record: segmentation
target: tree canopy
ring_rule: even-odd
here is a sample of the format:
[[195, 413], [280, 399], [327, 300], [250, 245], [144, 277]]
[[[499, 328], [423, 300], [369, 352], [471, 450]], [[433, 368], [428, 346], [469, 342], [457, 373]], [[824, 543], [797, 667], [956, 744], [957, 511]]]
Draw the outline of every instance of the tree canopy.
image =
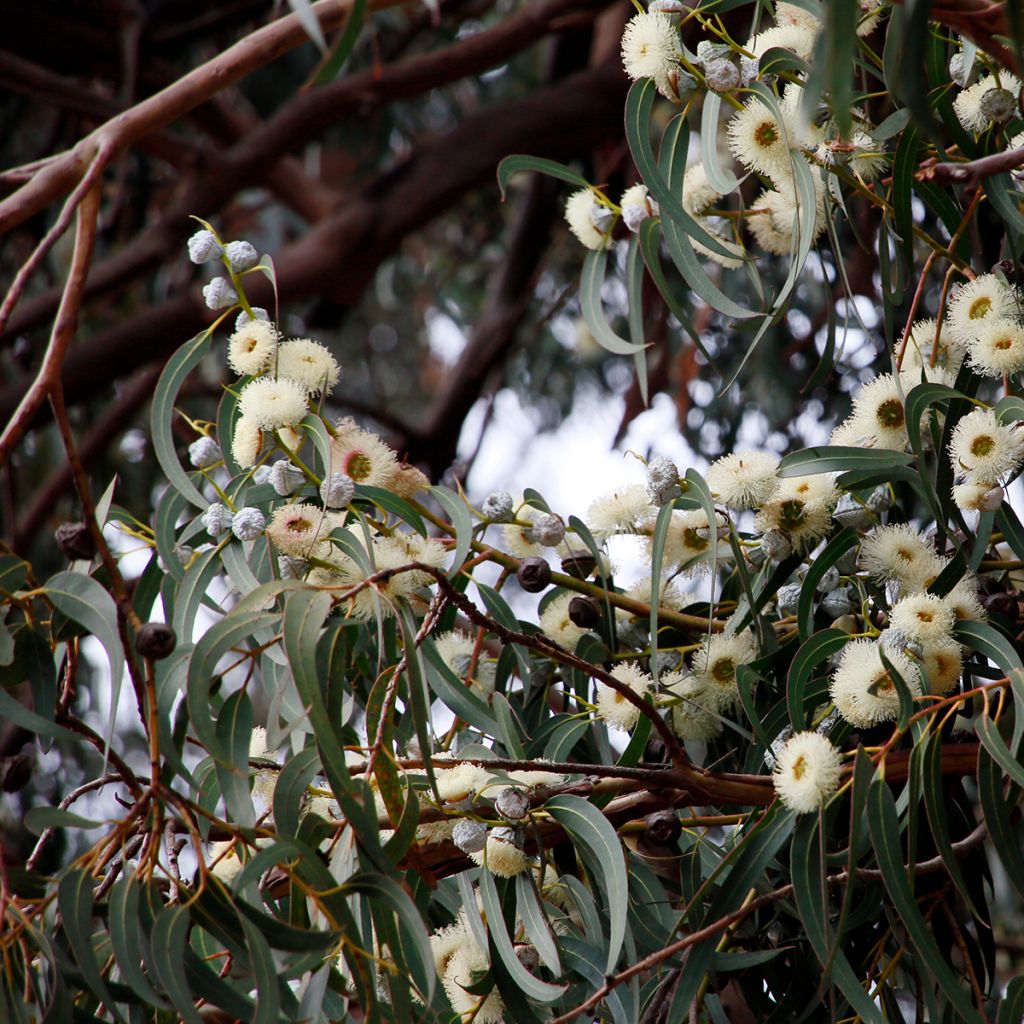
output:
[[[290, 0], [289, 12], [255, 4], [111, 4], [88, 8], [46, 2], [8, 13], [0, 186], [2, 547], [0, 551], [0, 949], [0, 1017], [14, 1021], [615, 1021], [1019, 1021], [1024, 1015], [1019, 942], [1024, 716], [1019, 483], [1024, 457], [1022, 17], [1016, 6], [985, 1], [652, 0], [648, 7], [604, 0]], [[618, 438], [657, 396], [668, 395], [694, 465], [644, 450], [596, 501], [563, 508], [537, 481], [520, 492], [472, 493], [464, 428], [472, 413], [491, 431], [497, 395], [512, 390], [545, 429], [561, 424], [584, 388], [622, 397]]]

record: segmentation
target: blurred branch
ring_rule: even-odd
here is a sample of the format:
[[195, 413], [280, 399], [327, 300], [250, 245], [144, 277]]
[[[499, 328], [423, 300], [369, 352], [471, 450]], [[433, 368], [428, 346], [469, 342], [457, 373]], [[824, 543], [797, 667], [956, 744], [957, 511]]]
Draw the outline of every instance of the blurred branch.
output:
[[963, 184], [972, 187], [979, 185], [981, 179], [1012, 170], [1024, 165], [1024, 147], [1011, 150], [964, 162], [949, 162], [925, 161], [914, 175], [917, 180], [928, 181], [938, 185]]
[[[291, 302], [326, 293], [338, 302], [354, 306], [379, 265], [409, 233], [430, 222], [472, 188], [492, 181], [497, 162], [507, 153], [522, 150], [557, 159], [568, 159], [621, 132], [620, 117], [627, 81], [615, 61], [579, 73], [533, 95], [466, 118], [448, 134], [425, 142], [395, 169], [381, 176], [275, 258], [282, 301]], [[111, 380], [176, 350], [181, 339], [197, 332], [212, 319], [196, 291], [147, 309], [76, 348], [67, 359], [63, 378], [68, 403], [81, 401], [108, 387]], [[8, 387], [0, 391], [0, 419], [4, 419], [17, 404], [22, 388]], [[155, 259], [163, 257], [164, 249], [151, 238], [145, 244]], [[253, 301], [260, 302], [260, 292], [254, 287]]]

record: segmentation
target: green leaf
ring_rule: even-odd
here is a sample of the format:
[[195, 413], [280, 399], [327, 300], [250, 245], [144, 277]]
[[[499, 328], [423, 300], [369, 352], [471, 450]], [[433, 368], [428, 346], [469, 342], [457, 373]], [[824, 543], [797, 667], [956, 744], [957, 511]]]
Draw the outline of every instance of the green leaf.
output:
[[1019, 800], [1022, 788], [1005, 778], [996, 759], [982, 745], [978, 752], [977, 786], [985, 824], [994, 849], [1006, 872], [1007, 877], [1019, 895], [1024, 897], [1024, 848], [1011, 814]]
[[106, 823], [102, 820], [98, 821], [86, 818], [61, 808], [49, 806], [40, 806], [29, 809], [24, 816], [23, 823], [27, 830], [38, 836], [48, 828], [59, 829], [63, 828], [84, 829], [92, 829], [100, 827]]
[[815, 446], [793, 452], [783, 457], [778, 468], [778, 475], [783, 478], [832, 472], [868, 470], [878, 470], [909, 465], [913, 458], [908, 454], [886, 449], [867, 449], [837, 446]]
[[870, 833], [886, 889], [901, 920], [930, 977], [935, 980], [965, 1022], [978, 1021], [982, 1019], [949, 963], [944, 959], [932, 933], [932, 929], [922, 916], [915, 899], [912, 882], [905, 865], [901, 841], [901, 829], [894, 798], [884, 777], [878, 775], [868, 794], [867, 811]]
[[500, 900], [492, 873], [484, 867], [479, 876], [479, 890], [487, 923], [489, 937], [505, 968], [519, 989], [532, 999], [545, 1004], [552, 1003], [566, 992], [568, 986], [548, 983], [535, 976], [520, 962], [506, 927]]
[[456, 534], [456, 546], [448, 578], [453, 579], [460, 573], [472, 540], [472, 520], [469, 509], [464, 499], [443, 486], [432, 486], [430, 492], [448, 515]]
[[570, 795], [554, 796], [546, 802], [545, 809], [565, 830], [573, 841], [577, 854], [583, 861], [603, 896], [608, 909], [609, 920], [608, 950], [605, 970], [611, 973], [617, 963], [625, 935], [628, 906], [628, 880], [625, 859], [619, 838], [614, 828], [599, 810], [586, 800]]
[[999, 1005], [996, 1018], [996, 1024], [1018, 1024], [1024, 1017], [1024, 978], [1018, 976], [1010, 980], [1006, 988], [1005, 994]]
[[562, 973], [557, 944], [553, 936], [549, 922], [541, 904], [532, 875], [528, 872], [522, 872], [515, 876], [516, 899], [517, 913], [523, 924], [527, 939], [532, 943], [545, 967], [557, 977]]
[[515, 174], [522, 171], [536, 171], [580, 187], [590, 187], [587, 179], [574, 172], [567, 167], [555, 161], [521, 154], [506, 156], [499, 164], [497, 170], [497, 178], [503, 202], [506, 198], [508, 180]]
[[790, 720], [793, 729], [798, 732], [804, 730], [807, 726], [808, 711], [805, 707], [805, 692], [809, 681], [820, 663], [843, 648], [850, 639], [850, 635], [841, 630], [830, 628], [812, 635], [799, 649], [791, 664], [787, 681], [786, 697]]
[[111, 742], [123, 677], [125, 658], [118, 629], [117, 609], [112, 596], [95, 580], [80, 573], [62, 572], [50, 577], [44, 588], [50, 600], [66, 616], [86, 628], [101, 643], [107, 656], [110, 674], [109, 714], [104, 736], [104, 758]]
[[848, 551], [859, 543], [859, 534], [849, 528], [844, 528], [834, 536], [808, 570], [802, 585], [798, 606], [798, 624], [801, 643], [806, 643], [813, 632], [814, 592], [828, 570]]
[[321, 85], [333, 80], [340, 74], [359, 39], [367, 12], [368, 0], [354, 0], [345, 23], [344, 29], [333, 49], [321, 67], [315, 79], [315, 84]]
[[154, 922], [150, 939], [151, 956], [148, 963], [151, 973], [155, 975], [185, 1024], [204, 1024], [203, 1018], [196, 1009], [194, 997], [187, 981], [184, 966], [189, 920], [189, 909], [185, 906], [165, 907], [158, 913]]
[[57, 890], [57, 901], [63, 923], [63, 929], [75, 958], [88, 987], [97, 998], [104, 1003], [118, 1021], [124, 1020], [103, 977], [93, 949], [92, 940], [92, 920], [94, 912], [93, 880], [88, 872], [76, 869], [69, 872], [60, 880]]
[[829, 969], [828, 973], [862, 1021], [883, 1024], [884, 1018], [875, 1003], [868, 995], [839, 945], [833, 946], [836, 940], [829, 926], [827, 892], [821, 850], [820, 816], [816, 815], [803, 815], [800, 820], [793, 838], [791, 853], [791, 866], [796, 906], [808, 939], [819, 961]]
[[211, 329], [207, 328], [181, 347], [168, 361], [158, 381], [152, 401], [151, 420], [151, 431], [154, 453], [161, 468], [174, 489], [189, 502], [202, 510], [206, 509], [208, 502], [196, 487], [180, 463], [175, 448], [173, 429], [173, 421], [176, 414], [175, 405], [179, 391], [186, 378], [199, 363], [210, 347]]
[[166, 1010], [170, 1008], [166, 1001], [158, 994], [141, 967], [140, 937], [140, 891], [134, 876], [122, 876], [114, 884], [110, 891], [108, 906], [108, 925], [112, 947], [121, 981], [126, 984], [141, 998], [150, 1005], [158, 1009]]
[[924, 456], [920, 429], [921, 420], [928, 407], [934, 404], [964, 397], [954, 389], [942, 384], [924, 382], [913, 387], [906, 396], [905, 415], [907, 430], [912, 450], [919, 460]]
[[740, 183], [730, 167], [722, 165], [719, 153], [719, 120], [722, 102], [721, 95], [710, 90], [705, 94], [702, 108], [701, 131], [701, 160], [709, 183], [715, 190], [723, 195], [729, 195]]
[[319, 759], [315, 747], [309, 747], [288, 760], [279, 772], [274, 790], [273, 809], [275, 828], [278, 835], [293, 837], [297, 835], [302, 804], [309, 785], [319, 768]]
[[424, 537], [428, 532], [427, 527], [419, 513], [405, 500], [382, 488], [360, 485], [356, 486], [356, 499], [363, 498], [369, 501], [382, 510], [396, 516], [411, 526]]
[[1024, 398], [1013, 395], [1002, 398], [993, 408], [999, 423], [1012, 424], [1024, 420]]
[[649, 394], [644, 319], [643, 297], [644, 273], [644, 263], [641, 253], [638, 238], [634, 235], [630, 239], [625, 268], [629, 335], [631, 343], [638, 349], [634, 354], [634, 362], [636, 377], [642, 401], [645, 406], [649, 404]]
[[611, 326], [604, 312], [602, 305], [601, 293], [605, 277], [608, 255], [607, 250], [588, 250], [584, 262], [581, 274], [579, 301], [584, 318], [594, 338], [601, 347], [614, 354], [621, 355], [633, 355], [644, 350], [644, 346], [638, 346], [622, 339]]

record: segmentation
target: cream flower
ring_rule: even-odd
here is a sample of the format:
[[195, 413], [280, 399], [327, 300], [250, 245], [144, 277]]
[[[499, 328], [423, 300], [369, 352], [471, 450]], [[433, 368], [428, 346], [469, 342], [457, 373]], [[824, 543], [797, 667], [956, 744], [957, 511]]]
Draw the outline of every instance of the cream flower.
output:
[[1005, 284], [995, 274], [983, 274], [962, 285], [950, 301], [944, 326], [948, 328], [954, 340], [965, 346], [972, 345], [983, 322], [1013, 316], [1020, 310], [1020, 296], [1015, 289]]
[[[903, 358], [902, 369], [904, 373], [932, 366], [933, 350], [935, 354], [934, 366], [955, 375], [961, 366], [967, 349], [956, 339], [946, 323], [937, 332], [938, 322], [932, 318], [915, 322], [909, 332]], [[898, 355], [901, 345], [897, 343], [896, 354]]]
[[717, 714], [718, 702], [715, 692], [707, 681], [703, 681], [692, 675], [677, 672], [662, 674], [660, 682], [670, 696], [679, 700], [671, 707], [671, 726], [676, 735], [685, 740], [704, 742], [716, 738], [723, 730], [722, 718]]
[[998, 378], [1024, 370], [1024, 326], [1014, 317], [987, 317], [981, 321], [975, 335], [970, 339], [968, 347], [971, 364], [982, 375]]
[[818, 474], [811, 476], [783, 478], [771, 499], [763, 505], [755, 520], [756, 529], [763, 534], [771, 530], [779, 530], [787, 534], [798, 554], [808, 552], [830, 531], [832, 514], [838, 502], [839, 494], [831, 474]]
[[778, 756], [772, 778], [774, 788], [784, 806], [798, 813], [811, 813], [823, 806], [838, 788], [841, 776], [842, 754], [826, 737], [814, 732], [799, 732], [790, 737]]
[[952, 608], [956, 621], [980, 621], [986, 617], [984, 609], [978, 597], [978, 582], [976, 577], [972, 574], [964, 577], [953, 587], [945, 597], [945, 601]]
[[[778, 189], [766, 189], [755, 200], [745, 222], [758, 245], [767, 252], [779, 255], [789, 255], [795, 246], [800, 215], [799, 203], [793, 186], [783, 178]], [[826, 226], [824, 198], [824, 191], [819, 180], [815, 177], [815, 217], [812, 235], [812, 242], [818, 238]]]
[[765, 30], [752, 37], [745, 45], [745, 49], [751, 52], [756, 60], [760, 60], [769, 49], [779, 48], [791, 51], [804, 60], [810, 60], [814, 47], [820, 24], [810, 27], [806, 24], [791, 23], [787, 25], [780, 25]]
[[593, 501], [588, 509], [585, 519], [587, 525], [594, 537], [600, 540], [616, 534], [640, 532], [641, 527], [655, 512], [645, 487], [639, 484], [632, 484], [615, 490]]
[[[895, 718], [899, 709], [899, 696], [888, 670], [882, 661], [879, 642], [863, 638], [851, 641], [844, 647], [838, 667], [831, 680], [830, 692], [837, 709], [844, 719], [859, 728], [866, 728]], [[885, 655], [912, 694], [920, 694], [919, 672], [908, 657], [899, 651], [889, 648]]]
[[623, 33], [621, 48], [624, 69], [631, 79], [649, 78], [653, 79], [660, 93], [670, 99], [676, 98], [673, 76], [678, 69], [678, 63], [681, 53], [678, 31], [672, 18], [663, 12], [635, 14], [628, 22]]
[[1003, 497], [1001, 486], [997, 483], [980, 482], [960, 484], [952, 486], [952, 494], [954, 502], [962, 511], [977, 511], [981, 512], [994, 510], [1001, 504]]
[[330, 474], [342, 473], [360, 485], [386, 488], [392, 480], [399, 465], [394, 451], [376, 435], [359, 427], [350, 417], [338, 422], [336, 434], [331, 440], [331, 457]]
[[[711, 570], [712, 556], [716, 552], [719, 563], [733, 559], [733, 552], [728, 539], [729, 523], [725, 516], [720, 514], [716, 515], [717, 547], [713, 548], [707, 514], [702, 510], [673, 510], [665, 538], [662, 567], [678, 566], [688, 573], [704, 573]], [[653, 535], [647, 542], [649, 556], [653, 555]], [[692, 564], [695, 558], [702, 558], [700, 562]], [[647, 528], [653, 532], [653, 524]]]
[[521, 558], [543, 557], [544, 551], [544, 545], [535, 540], [532, 530], [532, 525], [545, 517], [546, 513], [531, 506], [520, 504], [516, 511], [516, 518], [519, 522], [505, 523], [502, 528], [505, 545], [509, 553]]
[[858, 563], [873, 580], [880, 583], [891, 582], [904, 583], [920, 574], [921, 570], [935, 557], [935, 551], [922, 534], [906, 523], [877, 527], [874, 532], [862, 540]]
[[528, 869], [532, 860], [517, 843], [494, 835], [496, 829], [492, 829], [488, 835], [484, 849], [470, 854], [471, 859], [480, 866], [485, 866], [493, 874], [499, 877], [513, 877]]
[[629, 187], [623, 194], [620, 200], [620, 205], [623, 219], [630, 231], [636, 232], [644, 221], [652, 217], [657, 217], [660, 212], [658, 203], [650, 197], [647, 187], [642, 182]]
[[555, 597], [547, 603], [539, 617], [539, 624], [543, 633], [558, 644], [570, 651], [574, 651], [580, 638], [588, 631], [578, 626], [569, 618], [568, 609], [569, 603], [575, 595], [571, 593], [564, 593]]
[[326, 347], [311, 339], [292, 339], [279, 345], [277, 355], [277, 375], [298, 381], [309, 394], [329, 394], [338, 382], [340, 375], [340, 369], [336, 360]]
[[327, 551], [315, 551], [319, 545], [324, 545], [332, 530], [342, 525], [342, 518], [310, 503], [297, 503], [276, 508], [266, 532], [275, 546], [286, 555], [303, 558], [309, 557], [315, 553], [319, 556], [326, 556]]
[[[775, 6], [775, 19], [778, 25], [782, 26], [795, 25], [801, 26], [810, 31], [817, 32], [821, 26], [820, 18], [810, 11], [801, 6], [781, 0]], [[815, 6], [820, 12], [820, 7]]]
[[710, 490], [717, 500], [730, 507], [739, 510], [756, 508], [769, 500], [777, 489], [779, 482], [776, 473], [780, 457], [770, 452], [740, 451], [722, 457], [711, 464], [705, 474], [705, 479]]
[[232, 457], [241, 469], [247, 469], [253, 466], [259, 454], [262, 444], [262, 433], [259, 426], [253, 419], [242, 416], [235, 422], [231, 445]]
[[965, 474], [967, 482], [995, 483], [1007, 475], [1016, 471], [1024, 460], [1024, 434], [1016, 427], [999, 423], [993, 410], [976, 409], [959, 420], [954, 430], [950, 446], [950, 456], [954, 469]]
[[715, 252], [695, 238], [689, 238], [694, 250], [724, 267], [732, 269], [742, 265], [745, 249], [734, 241], [724, 237], [716, 222], [718, 218], [705, 217], [706, 212], [723, 196], [709, 181], [702, 163], [696, 163], [689, 166], [685, 172], [682, 190], [682, 204], [685, 210], [693, 216], [703, 228], [719, 242], [720, 247], [733, 254], [731, 258]]
[[468, 991], [468, 987], [474, 986], [490, 968], [489, 956], [477, 946], [474, 940], [470, 939], [454, 950], [450, 956], [442, 979], [445, 990], [455, 1014], [466, 1024], [502, 1024], [504, 1017], [504, 1004], [496, 986], [485, 996], [480, 996]]
[[276, 350], [279, 338], [279, 333], [274, 325], [265, 320], [251, 320], [230, 336], [228, 347], [228, 364], [237, 375], [241, 376], [261, 374], [269, 366]]
[[[616, 729], [628, 731], [635, 726], [640, 716], [640, 709], [631, 703], [617, 691], [603, 683], [598, 683], [596, 689], [596, 713], [598, 717]], [[653, 678], [641, 670], [632, 662], [618, 664], [611, 672], [612, 676], [624, 684], [639, 697], [646, 697], [653, 689]]]
[[692, 666], [697, 685], [705, 687], [708, 695], [706, 706], [713, 710], [724, 710], [739, 702], [739, 693], [736, 677], [737, 668], [756, 659], [758, 655], [757, 641], [752, 631], [744, 630], [738, 633], [723, 633], [704, 638], [699, 649], [693, 655]]
[[451, 768], [437, 770], [435, 774], [438, 796], [444, 802], [457, 803], [483, 791], [490, 782], [490, 774], [484, 767], [467, 762]]
[[571, 231], [582, 244], [589, 249], [596, 250], [608, 249], [613, 244], [610, 229], [612, 218], [611, 210], [596, 201], [595, 194], [588, 188], [583, 188], [571, 194], [565, 204], [565, 218]]
[[249, 420], [262, 430], [271, 431], [296, 424], [304, 418], [308, 411], [305, 389], [295, 381], [285, 378], [260, 377], [250, 382], [241, 391], [238, 402], [238, 407], [243, 417]]
[[487, 656], [486, 649], [481, 646], [474, 666], [473, 656], [477, 649], [476, 638], [459, 630], [452, 630], [435, 637], [436, 649], [445, 664], [461, 679], [468, 679], [470, 686], [479, 696], [486, 699], [493, 693], [496, 675], [496, 663]]
[[889, 615], [889, 625], [913, 640], [925, 643], [934, 643], [948, 638], [955, 623], [955, 616], [953, 610], [944, 599], [932, 594], [921, 593], [909, 595], [897, 602], [891, 609]]
[[926, 643], [923, 648], [922, 661], [930, 692], [941, 696], [950, 693], [957, 685], [963, 670], [963, 655], [961, 645], [952, 639], [946, 638]]
[[953, 102], [953, 109], [961, 124], [966, 130], [978, 133], [984, 132], [990, 122], [983, 108], [983, 102], [987, 93], [1000, 89], [1005, 89], [1017, 97], [1021, 90], [1021, 81], [1004, 70], [999, 73], [998, 79], [992, 75], [986, 75], [973, 85], [961, 91]]
[[765, 103], [755, 96], [748, 101], [730, 120], [727, 127], [727, 136], [730, 149], [736, 159], [746, 167], [777, 180], [789, 179], [791, 172], [790, 148], [799, 144], [795, 121], [789, 120], [783, 108], [781, 120], [776, 117]]
[[909, 445], [903, 401], [893, 375], [883, 374], [861, 387], [854, 397], [854, 404], [852, 429], [867, 440], [869, 446], [904, 451]]

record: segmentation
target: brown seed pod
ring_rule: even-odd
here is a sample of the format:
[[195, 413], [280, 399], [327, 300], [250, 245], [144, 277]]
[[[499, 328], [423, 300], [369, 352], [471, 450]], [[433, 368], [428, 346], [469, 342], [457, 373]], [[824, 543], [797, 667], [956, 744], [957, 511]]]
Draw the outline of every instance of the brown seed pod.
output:
[[586, 597], [576, 596], [571, 599], [568, 606], [568, 616], [573, 623], [581, 628], [588, 629], [593, 629], [599, 624], [601, 616], [600, 607], [596, 601]]
[[156, 622], [147, 622], [140, 630], [136, 638], [135, 646], [138, 653], [144, 657], [159, 661], [169, 656], [175, 649], [177, 641], [176, 635], [173, 629], [164, 623]]
[[523, 590], [532, 593], [538, 593], [549, 586], [551, 579], [551, 567], [545, 559], [537, 557], [524, 559], [517, 572], [517, 579]]
[[679, 838], [682, 830], [678, 815], [673, 810], [661, 810], [649, 814], [645, 819], [645, 838], [651, 843], [664, 846], [669, 846], [675, 844]]
[[67, 522], [60, 525], [55, 532], [54, 537], [57, 545], [61, 552], [70, 560], [91, 560], [96, 553], [94, 541], [86, 523], [81, 522]]

